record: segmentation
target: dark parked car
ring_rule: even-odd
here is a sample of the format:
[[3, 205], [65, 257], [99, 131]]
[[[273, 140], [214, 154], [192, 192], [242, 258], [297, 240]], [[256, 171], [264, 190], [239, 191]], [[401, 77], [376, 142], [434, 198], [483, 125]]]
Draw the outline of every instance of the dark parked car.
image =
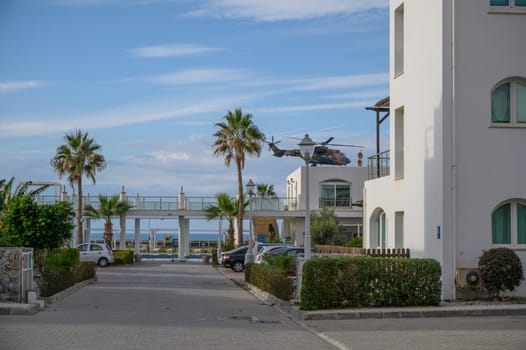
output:
[[244, 266], [245, 256], [249, 246], [244, 246], [225, 252], [221, 253], [222, 258], [221, 259], [223, 265], [227, 267], [231, 267], [234, 271], [238, 272], [242, 272], [245, 268]]

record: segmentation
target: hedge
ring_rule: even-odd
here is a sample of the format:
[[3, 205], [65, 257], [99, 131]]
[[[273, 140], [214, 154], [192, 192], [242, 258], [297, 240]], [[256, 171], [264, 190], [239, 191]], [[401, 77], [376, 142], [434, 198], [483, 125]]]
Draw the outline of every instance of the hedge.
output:
[[94, 263], [80, 263], [79, 254], [79, 250], [74, 248], [62, 248], [58, 249], [54, 249], [48, 252], [44, 259], [44, 268], [40, 282], [40, 294], [44, 297], [51, 296], [72, 286], [76, 283], [95, 277], [96, 271]]
[[113, 250], [113, 254], [115, 262], [113, 263], [118, 264], [129, 264], [133, 263], [133, 250]]
[[265, 264], [245, 264], [245, 281], [257, 287], [262, 290], [267, 292], [285, 301], [289, 301], [292, 297], [294, 290], [292, 279], [288, 278], [283, 270], [278, 267]]
[[440, 302], [441, 292], [441, 267], [437, 261], [429, 259], [374, 258], [369, 257], [342, 257], [338, 258], [315, 258], [304, 263], [303, 270], [300, 306], [301, 310], [311, 310], [350, 307], [390, 306], [436, 305]]

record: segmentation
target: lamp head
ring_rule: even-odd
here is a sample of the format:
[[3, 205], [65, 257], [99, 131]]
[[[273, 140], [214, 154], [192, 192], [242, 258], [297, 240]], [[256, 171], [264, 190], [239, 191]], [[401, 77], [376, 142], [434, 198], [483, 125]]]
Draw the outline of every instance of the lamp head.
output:
[[251, 180], [253, 179], [249, 179], [248, 183], [246, 184], [246, 188], [249, 195], [252, 196], [254, 194], [254, 190], [256, 186], [256, 184]]
[[300, 152], [304, 160], [308, 162], [312, 157], [314, 152], [314, 150], [316, 143], [310, 138], [308, 134], [305, 134], [305, 137], [298, 143], [299, 149], [300, 147]]

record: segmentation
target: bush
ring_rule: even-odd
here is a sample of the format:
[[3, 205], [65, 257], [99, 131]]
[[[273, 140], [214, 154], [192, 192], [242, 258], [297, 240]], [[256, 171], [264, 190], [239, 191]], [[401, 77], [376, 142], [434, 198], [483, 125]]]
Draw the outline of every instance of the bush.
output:
[[81, 262], [73, 271], [75, 276], [76, 282], [80, 282], [93, 278], [95, 278], [96, 274], [96, 264], [92, 262]]
[[265, 259], [269, 265], [274, 266], [278, 268], [284, 273], [285, 273], [292, 270], [292, 257], [287, 255], [279, 254], [281, 255], [269, 256], [265, 258]]
[[62, 271], [69, 272], [73, 271], [75, 267], [79, 265], [80, 261], [80, 254], [78, 249], [72, 248], [59, 248], [48, 251], [44, 259], [44, 271]]
[[72, 286], [76, 283], [76, 278], [74, 272], [70, 271], [65, 271], [56, 270], [52, 271], [44, 271], [42, 274], [40, 286], [40, 296], [47, 297], [53, 295], [68, 288]]
[[347, 247], [353, 247], [362, 248], [363, 246], [363, 237], [359, 236], [358, 237], [354, 237], [352, 240], [348, 241], [345, 245]]
[[506, 248], [494, 248], [487, 251], [484, 251], [482, 256], [479, 259], [479, 268], [481, 276], [482, 288], [487, 291], [490, 297], [499, 295], [499, 293], [503, 293], [507, 290], [512, 291], [521, 284], [521, 281], [524, 280], [522, 264], [519, 258], [513, 250]]
[[437, 305], [440, 301], [441, 291], [441, 270], [440, 265], [436, 260], [426, 259], [374, 258], [368, 257], [342, 257], [340, 258], [317, 258], [309, 260], [303, 265], [303, 271], [301, 295], [301, 310], [310, 310], [347, 307], [377, 306]]
[[284, 301], [289, 301], [293, 295], [294, 289], [292, 279], [285, 276], [283, 270], [277, 267], [266, 264], [247, 264], [245, 267], [245, 279], [248, 283], [252, 284], [260, 289], [269, 293]]
[[133, 250], [113, 250], [113, 254], [115, 262], [115, 264], [131, 264], [133, 261]]

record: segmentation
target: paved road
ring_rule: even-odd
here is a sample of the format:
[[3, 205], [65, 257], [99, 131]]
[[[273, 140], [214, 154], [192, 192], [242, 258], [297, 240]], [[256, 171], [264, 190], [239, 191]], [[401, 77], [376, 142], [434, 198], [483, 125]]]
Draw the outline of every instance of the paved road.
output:
[[[194, 263], [146, 262], [135, 266], [114, 266], [98, 270], [99, 281], [80, 290], [33, 316], [0, 316], [0, 350], [55, 349], [75, 350], [80, 349], [98, 350], [129, 349], [233, 349], [322, 349], [358, 350], [403, 349], [434, 350], [450, 349], [475, 350], [526, 350], [526, 316], [428, 318], [416, 319], [379, 319], [308, 321], [298, 324], [273, 307], [266, 305], [235, 284], [209, 265]], [[225, 271], [229, 278], [239, 278], [243, 275]]]
[[526, 316], [485, 316], [483, 317], [454, 317], [394, 319], [372, 319], [325, 321], [305, 321], [306, 324], [322, 334], [344, 345], [341, 349], [364, 350], [392, 350], [397, 349], [442, 350], [448, 349], [465, 350], [526, 350]]
[[264, 304], [210, 266], [197, 263], [161, 263], [147, 262], [139, 265], [129, 266], [114, 266], [98, 270], [98, 282], [87, 286], [33, 316], [0, 316], [0, 350], [59, 349], [77, 350], [84, 349], [94, 350], [131, 349], [274, 349], [291, 348], [314, 349], [335, 349], [331, 345], [291, 320], [284, 314], [272, 307]]

